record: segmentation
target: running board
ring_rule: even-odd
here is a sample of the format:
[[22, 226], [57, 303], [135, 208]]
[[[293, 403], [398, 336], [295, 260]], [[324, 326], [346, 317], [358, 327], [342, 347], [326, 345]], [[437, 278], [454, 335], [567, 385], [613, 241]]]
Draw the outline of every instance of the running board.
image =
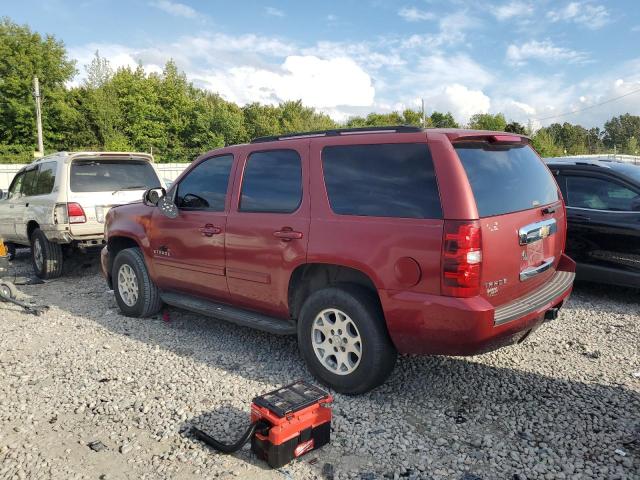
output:
[[162, 300], [167, 304], [207, 316], [224, 320], [238, 325], [260, 330], [279, 335], [292, 335], [297, 333], [296, 323], [291, 320], [287, 320], [271, 317], [254, 312], [233, 307], [179, 293], [163, 291], [160, 294]]

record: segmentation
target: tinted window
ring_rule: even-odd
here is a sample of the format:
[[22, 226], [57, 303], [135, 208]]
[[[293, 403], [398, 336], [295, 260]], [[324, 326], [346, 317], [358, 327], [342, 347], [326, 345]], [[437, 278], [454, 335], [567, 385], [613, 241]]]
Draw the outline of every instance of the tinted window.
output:
[[296, 151], [290, 150], [273, 150], [271, 151], [252, 153], [248, 158], [244, 173], [240, 205], [239, 211], [255, 212], [289, 213], [295, 211], [299, 207], [302, 197], [302, 170], [300, 157]]
[[189, 172], [177, 187], [176, 204], [180, 209], [191, 209], [217, 211], [225, 211], [225, 201], [231, 168], [233, 161], [233, 155], [224, 155], [217, 157], [210, 158], [200, 163]]
[[38, 171], [37, 167], [31, 170], [30, 170], [25, 173], [22, 187], [22, 191], [23, 195], [28, 196], [34, 195]]
[[55, 181], [56, 170], [57, 164], [54, 162], [48, 162], [40, 165], [38, 174], [34, 190], [34, 195], [39, 195], [48, 194], [52, 192]]
[[20, 194], [24, 177], [24, 173], [20, 173], [15, 176], [10, 186], [8, 194], [8, 198], [12, 198]]
[[70, 191], [75, 192], [103, 192], [121, 190], [145, 190], [151, 188], [156, 188], [160, 186], [159, 180], [151, 164], [147, 161], [87, 159], [88, 160], [75, 160], [71, 166]]
[[476, 202], [480, 217], [484, 217], [509, 213], [524, 210], [551, 203], [558, 200], [557, 185], [549, 171], [532, 149], [527, 145], [508, 146], [494, 145], [484, 142], [472, 142], [453, 145], [467, 174]]
[[337, 214], [371, 216], [415, 218], [442, 218], [442, 214], [438, 190], [430, 152], [426, 144], [380, 144], [378, 145], [357, 145], [324, 147], [322, 154], [322, 160], [325, 182], [332, 210]]
[[634, 211], [634, 205], [639, 203], [638, 194], [632, 190], [618, 183], [599, 178], [576, 176], [568, 176], [566, 178], [568, 199], [567, 200], [568, 206], [601, 210], [626, 211]]

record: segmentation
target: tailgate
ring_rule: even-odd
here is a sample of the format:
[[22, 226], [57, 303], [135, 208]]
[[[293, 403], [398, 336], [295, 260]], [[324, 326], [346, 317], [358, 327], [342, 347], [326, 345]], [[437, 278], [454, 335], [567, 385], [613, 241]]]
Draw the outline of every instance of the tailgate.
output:
[[566, 226], [565, 212], [557, 185], [550, 171], [530, 146], [527, 140], [516, 137], [495, 135], [471, 141], [467, 139], [452, 143], [467, 175], [476, 203], [481, 228], [482, 248], [482, 261], [480, 281], [480, 294], [496, 307], [534, 291], [553, 276], [564, 249]]

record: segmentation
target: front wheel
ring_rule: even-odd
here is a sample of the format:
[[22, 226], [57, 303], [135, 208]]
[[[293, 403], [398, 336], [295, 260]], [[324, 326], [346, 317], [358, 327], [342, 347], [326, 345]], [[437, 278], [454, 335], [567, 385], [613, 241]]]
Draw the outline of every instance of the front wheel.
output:
[[32, 265], [35, 273], [39, 278], [46, 279], [59, 278], [62, 274], [63, 262], [62, 249], [60, 245], [49, 241], [43, 231], [36, 227], [31, 236], [31, 243]]
[[391, 373], [396, 361], [397, 353], [389, 337], [379, 302], [368, 290], [356, 285], [341, 285], [320, 290], [310, 295], [303, 305], [298, 322], [298, 342], [300, 351], [312, 374], [323, 383], [342, 393], [351, 394], [364, 393], [383, 383]]
[[143, 255], [139, 248], [128, 248], [119, 252], [114, 260], [112, 274], [115, 297], [121, 311], [126, 315], [132, 317], [146, 317], [151, 316], [159, 312], [162, 306], [162, 302], [160, 298], [158, 289], [151, 279], [145, 264]]
[[2, 280], [0, 283], [0, 294], [1, 292], [0, 300], [7, 299], [16, 299], [18, 292], [17, 288], [11, 281]]

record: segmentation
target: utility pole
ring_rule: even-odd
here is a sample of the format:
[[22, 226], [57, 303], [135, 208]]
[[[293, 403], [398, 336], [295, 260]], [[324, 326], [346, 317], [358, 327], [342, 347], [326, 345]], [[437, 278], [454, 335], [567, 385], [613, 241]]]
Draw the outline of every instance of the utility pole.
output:
[[36, 106], [36, 120], [37, 124], [38, 146], [38, 151], [33, 154], [37, 157], [41, 157], [44, 155], [43, 136], [42, 124], [41, 103], [39, 83], [37, 76], [34, 76], [33, 84], [34, 86], [34, 94]]
[[422, 97], [421, 101], [421, 105], [422, 105], [421, 109], [422, 113], [422, 127], [425, 128], [426, 126], [425, 107], [424, 100]]

